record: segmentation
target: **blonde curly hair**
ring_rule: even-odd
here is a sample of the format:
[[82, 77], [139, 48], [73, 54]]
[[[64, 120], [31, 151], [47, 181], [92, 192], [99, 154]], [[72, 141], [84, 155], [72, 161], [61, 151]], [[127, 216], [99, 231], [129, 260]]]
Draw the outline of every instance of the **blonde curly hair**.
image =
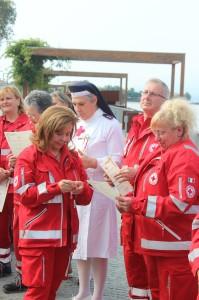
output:
[[188, 101], [183, 98], [173, 98], [173, 99], [165, 101], [158, 112], [154, 115], [151, 121], [151, 129], [154, 130], [159, 126], [164, 126], [172, 128], [178, 127], [182, 127], [183, 128], [184, 136], [189, 134], [191, 130], [193, 130], [196, 125], [196, 117], [194, 112], [191, 106], [188, 102]]

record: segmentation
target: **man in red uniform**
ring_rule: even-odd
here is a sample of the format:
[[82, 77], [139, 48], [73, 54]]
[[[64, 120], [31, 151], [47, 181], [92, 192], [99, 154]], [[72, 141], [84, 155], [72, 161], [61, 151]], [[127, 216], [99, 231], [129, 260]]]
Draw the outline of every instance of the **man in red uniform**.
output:
[[[129, 131], [125, 148], [123, 163], [123, 168], [122, 168], [119, 176], [125, 180], [130, 180], [133, 185], [134, 181], [134, 177], [141, 162], [144, 159], [156, 149], [158, 145], [150, 128], [151, 117], [159, 110], [161, 105], [169, 96], [169, 89], [165, 83], [158, 79], [152, 79], [147, 81], [141, 94], [140, 105], [144, 113], [138, 115], [133, 118], [131, 127]], [[123, 213], [122, 216], [121, 235], [127, 279], [129, 287], [129, 296], [133, 299], [149, 299], [148, 283], [145, 265], [142, 255], [136, 253], [139, 246], [139, 237], [140, 217], [127, 213]]]

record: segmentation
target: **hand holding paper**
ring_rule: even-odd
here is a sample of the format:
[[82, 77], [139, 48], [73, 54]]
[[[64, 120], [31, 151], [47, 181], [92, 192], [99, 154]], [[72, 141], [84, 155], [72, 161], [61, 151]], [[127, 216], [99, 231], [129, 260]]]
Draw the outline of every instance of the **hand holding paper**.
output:
[[0, 168], [0, 182], [3, 181], [9, 177], [10, 173], [10, 171], [8, 170], [6, 170], [2, 168]]
[[111, 187], [108, 183], [104, 181], [100, 181], [88, 180], [88, 182], [93, 188], [95, 190], [101, 193], [107, 197], [113, 200], [114, 201], [116, 201], [116, 197], [119, 196], [119, 192], [118, 191], [115, 187]]
[[120, 169], [117, 165], [111, 158], [112, 157], [108, 157], [102, 164], [101, 166], [109, 178], [110, 178], [117, 189], [120, 195], [126, 195], [134, 190], [131, 184], [127, 181], [120, 182], [120, 181], [121, 180], [117, 179], [117, 175], [120, 173]]
[[118, 182], [128, 181], [133, 179], [136, 175], [139, 165], [135, 164], [133, 167], [129, 167], [126, 165], [125, 165], [121, 168], [119, 172], [119, 173], [114, 177], [120, 181]]

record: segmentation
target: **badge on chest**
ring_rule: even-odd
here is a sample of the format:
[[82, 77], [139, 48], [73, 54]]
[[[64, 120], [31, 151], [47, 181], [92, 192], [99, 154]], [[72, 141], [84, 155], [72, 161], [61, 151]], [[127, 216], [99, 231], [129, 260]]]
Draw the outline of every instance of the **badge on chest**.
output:
[[154, 172], [150, 175], [149, 179], [149, 183], [152, 185], [156, 185], [158, 182], [158, 176], [156, 172]]

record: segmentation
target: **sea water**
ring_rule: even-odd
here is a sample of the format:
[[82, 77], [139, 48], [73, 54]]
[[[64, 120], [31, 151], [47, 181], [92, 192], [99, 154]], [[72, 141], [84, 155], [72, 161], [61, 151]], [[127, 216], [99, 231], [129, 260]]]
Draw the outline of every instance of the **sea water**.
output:
[[[197, 123], [197, 130], [199, 133], [199, 104], [197, 104], [191, 103], [191, 105], [196, 115]], [[127, 106], [128, 108], [132, 108], [137, 110], [141, 110], [139, 102], [127, 102]]]

